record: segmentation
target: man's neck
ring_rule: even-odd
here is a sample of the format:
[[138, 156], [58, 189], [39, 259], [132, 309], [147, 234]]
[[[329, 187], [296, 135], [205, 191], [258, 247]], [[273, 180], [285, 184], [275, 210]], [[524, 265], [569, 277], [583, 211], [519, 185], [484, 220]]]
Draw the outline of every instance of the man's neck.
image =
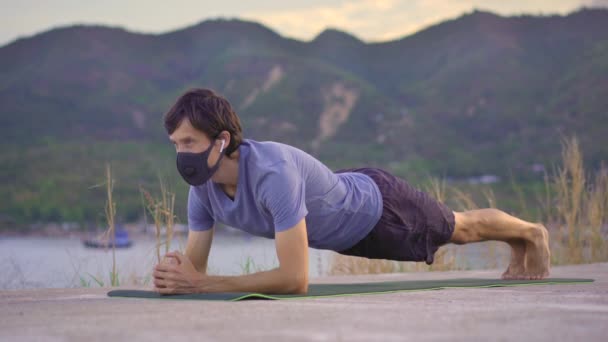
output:
[[240, 149], [238, 149], [232, 153], [230, 157], [226, 156], [223, 157], [220, 168], [217, 170], [218, 178], [217, 182], [225, 193], [231, 198], [234, 199], [236, 192], [238, 180], [239, 159], [240, 153]]

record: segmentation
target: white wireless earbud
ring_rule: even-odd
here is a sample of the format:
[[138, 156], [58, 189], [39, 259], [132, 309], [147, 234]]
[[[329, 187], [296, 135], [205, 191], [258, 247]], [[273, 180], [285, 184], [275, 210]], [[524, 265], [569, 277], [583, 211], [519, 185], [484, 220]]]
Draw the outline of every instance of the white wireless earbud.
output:
[[219, 150], [220, 154], [223, 150], [225, 144], [225, 140], [221, 140], [221, 144], [220, 151]]

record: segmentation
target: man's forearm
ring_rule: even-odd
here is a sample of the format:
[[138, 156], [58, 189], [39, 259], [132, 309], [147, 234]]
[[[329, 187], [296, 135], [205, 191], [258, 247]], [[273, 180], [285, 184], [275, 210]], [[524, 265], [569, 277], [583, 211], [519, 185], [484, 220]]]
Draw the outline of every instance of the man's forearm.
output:
[[213, 229], [205, 231], [199, 232], [189, 231], [185, 254], [199, 272], [206, 274], [207, 272], [207, 268], [209, 253], [211, 247], [211, 243], [213, 236]]
[[204, 293], [213, 292], [251, 292], [275, 294], [294, 294], [307, 292], [308, 284], [307, 276], [298, 276], [289, 274], [283, 271], [279, 267], [268, 271], [257, 272], [252, 274], [236, 276], [225, 276], [203, 275], [199, 290]]
[[198, 260], [193, 257], [191, 253], [187, 253], [190, 251], [186, 251], [186, 255], [192, 263], [196, 270], [202, 274], [205, 275], [207, 274], [207, 260], [206, 258], [201, 261]]

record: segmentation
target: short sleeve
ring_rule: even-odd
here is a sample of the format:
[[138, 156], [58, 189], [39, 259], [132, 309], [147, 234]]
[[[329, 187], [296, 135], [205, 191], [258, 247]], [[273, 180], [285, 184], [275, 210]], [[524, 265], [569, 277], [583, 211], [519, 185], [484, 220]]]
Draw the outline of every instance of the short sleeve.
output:
[[190, 230], [199, 231], [209, 230], [213, 227], [214, 221], [210, 211], [209, 207], [204, 205], [199, 195], [192, 185], [189, 190], [188, 199], [188, 225]]
[[303, 218], [308, 214], [305, 202], [305, 184], [300, 174], [295, 168], [289, 167], [283, 162], [274, 170], [263, 177], [260, 188], [261, 201], [265, 208], [269, 211], [273, 218], [275, 232], [284, 231], [294, 226]]

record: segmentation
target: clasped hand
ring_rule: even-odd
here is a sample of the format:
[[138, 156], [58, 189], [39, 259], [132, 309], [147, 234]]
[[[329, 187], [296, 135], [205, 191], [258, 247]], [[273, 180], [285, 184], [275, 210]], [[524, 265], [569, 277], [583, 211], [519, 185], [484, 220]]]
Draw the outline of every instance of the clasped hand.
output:
[[180, 294], [197, 293], [202, 291], [201, 286], [203, 281], [204, 275], [196, 270], [190, 259], [182, 254], [178, 251], [174, 251], [166, 254], [162, 262], [154, 267], [153, 275], [154, 281], [154, 291], [161, 294]]

